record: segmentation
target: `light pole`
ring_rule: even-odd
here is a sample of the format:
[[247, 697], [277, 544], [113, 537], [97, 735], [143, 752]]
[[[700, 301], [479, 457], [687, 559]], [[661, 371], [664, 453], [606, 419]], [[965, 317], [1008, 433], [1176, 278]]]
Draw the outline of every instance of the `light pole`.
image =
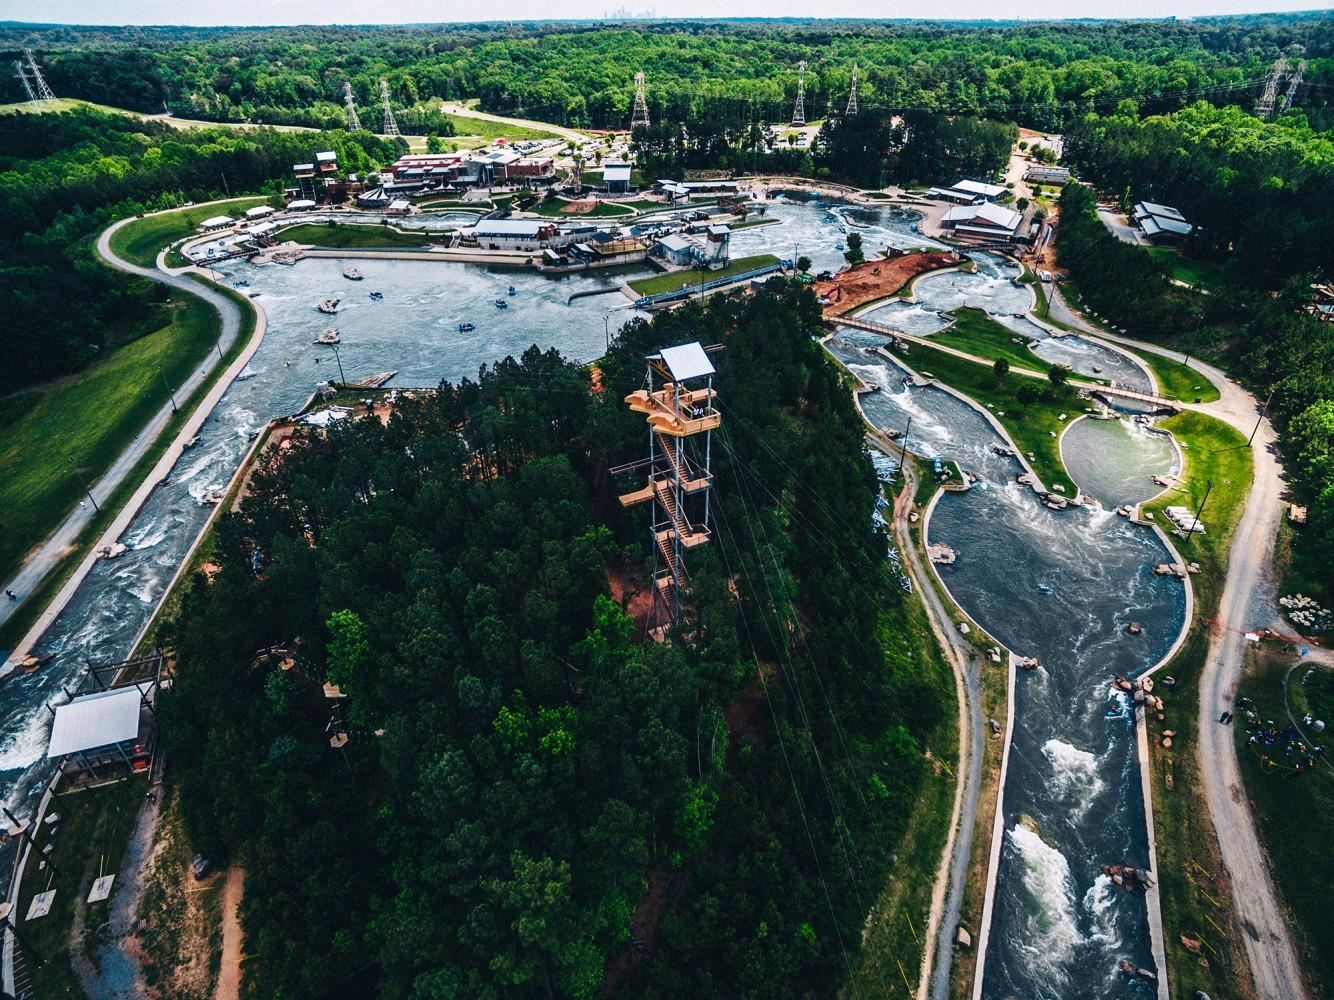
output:
[[177, 403], [174, 397], [174, 391], [167, 379], [163, 368], [159, 365], [159, 373], [168, 392], [173, 414], [178, 413]]
[[1258, 431], [1258, 429], [1266, 414], [1276, 388], [1272, 387], [1270, 392], [1263, 406], [1251, 433], [1247, 440], [1247, 446], [1250, 446], [1255, 435]]
[[1196, 512], [1190, 531], [1192, 534], [1198, 525], [1199, 520], [1213, 486], [1212, 480], [1208, 481], [1206, 491]]
[[610, 313], [605, 311], [604, 316], [604, 332], [605, 338], [604, 353], [609, 350], [610, 339], [609, 328], [609, 321]]
[[906, 446], [911, 426], [911, 417], [909, 415], [901, 443], [900, 470], [903, 476], [905, 484], [907, 483], [906, 470]]
[[68, 457], [68, 463], [72, 471], [78, 479], [88, 498], [96, 512], [100, 513], [100, 509], [97, 504], [88, 486], [81, 473], [80, 473], [73, 457]]
[[333, 347], [340, 376], [340, 383], [344, 386], [346, 386], [346, 379], [341, 364], [341, 360], [338, 346], [335, 344]]

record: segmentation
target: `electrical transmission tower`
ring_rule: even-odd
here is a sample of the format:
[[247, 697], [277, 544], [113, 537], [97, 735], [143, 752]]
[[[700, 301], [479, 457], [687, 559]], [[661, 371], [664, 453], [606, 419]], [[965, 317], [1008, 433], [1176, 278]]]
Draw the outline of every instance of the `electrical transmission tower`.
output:
[[852, 73], [849, 97], [845, 111], [846, 115], [850, 116], [858, 113], [858, 93], [859, 69], [855, 64]]
[[806, 126], [805, 105], [804, 78], [807, 67], [807, 62], [803, 60], [798, 63], [798, 78], [796, 98], [790, 127], [798, 128]]
[[1288, 109], [1298, 89], [1302, 83], [1306, 64], [1304, 60], [1297, 63], [1296, 71], [1291, 75], [1287, 89], [1278, 103], [1277, 111], [1280, 115]]
[[350, 131], [358, 131], [362, 129], [358, 114], [355, 106], [354, 97], [350, 83], [351, 82], [345, 81], [343, 86], [347, 119], [347, 126]]
[[635, 95], [631, 123], [631, 129], [641, 126], [647, 127], [651, 124], [646, 101], [645, 80], [645, 74], [641, 71], [636, 73], [634, 78], [635, 86]]
[[1262, 118], [1267, 118], [1273, 113], [1278, 94], [1278, 88], [1287, 68], [1287, 62], [1285, 57], [1280, 57], [1274, 65], [1268, 78], [1261, 96], [1255, 107], [1255, 116]]
[[[618, 499], [625, 508], [649, 501], [653, 503], [650, 528], [655, 559], [652, 623], [654, 636], [661, 639], [680, 625], [682, 594], [689, 583], [684, 560], [687, 551], [710, 541], [711, 435], [722, 419], [714, 404], [716, 396], [712, 383], [715, 369], [703, 347], [697, 342], [666, 348], [647, 359], [646, 387], [624, 398], [631, 411], [645, 414], [649, 431], [649, 457], [612, 469], [612, 474], [645, 470], [647, 485]], [[687, 456], [686, 440], [702, 438], [702, 447], [696, 443], [694, 460]], [[691, 520], [691, 508], [701, 519]]]
[[33, 89], [29, 80], [22, 61], [17, 59], [13, 64], [16, 71], [16, 76], [20, 80], [27, 95], [29, 102], [36, 103], [38, 99]]
[[[35, 87], [36, 96], [31, 99], [41, 102], [55, 101], [55, 96], [46, 82], [30, 48], [24, 48], [24, 53], [28, 62], [28, 71], [32, 79], [32, 83]], [[31, 96], [33, 89], [29, 87], [25, 78], [25, 86]]]
[[380, 87], [383, 105], [383, 124], [382, 135], [396, 137], [401, 135], [400, 131], [392, 111], [387, 80], [382, 78], [380, 82]]

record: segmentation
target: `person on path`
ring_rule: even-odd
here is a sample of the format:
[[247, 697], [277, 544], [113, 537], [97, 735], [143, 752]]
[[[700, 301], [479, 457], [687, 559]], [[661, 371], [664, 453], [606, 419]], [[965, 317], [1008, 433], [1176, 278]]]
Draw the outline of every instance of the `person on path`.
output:
[[17, 602], [18, 598], [16, 594], [10, 590], [6, 589], [5, 593], [8, 599], [12, 602]]

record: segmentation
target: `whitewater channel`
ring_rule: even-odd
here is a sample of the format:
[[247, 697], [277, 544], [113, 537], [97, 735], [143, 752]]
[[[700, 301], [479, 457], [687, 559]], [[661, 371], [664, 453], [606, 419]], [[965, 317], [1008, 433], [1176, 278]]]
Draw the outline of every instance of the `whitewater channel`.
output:
[[[1186, 617], [1182, 583], [1152, 574], [1152, 566], [1170, 557], [1155, 533], [1113, 513], [1116, 506], [1145, 500], [1159, 492], [1148, 476], [1178, 471], [1177, 452], [1167, 437], [1130, 419], [1079, 420], [1068, 430], [1063, 449], [1072, 479], [1103, 505], [1052, 512], [1017, 478], [1019, 463], [992, 450], [1004, 440], [976, 409], [936, 387], [904, 384], [904, 369], [876, 351], [887, 339], [845, 327], [827, 342], [829, 350], [878, 391], [859, 397], [866, 418], [881, 429], [903, 431], [911, 417], [910, 450], [925, 457], [953, 460], [979, 480], [968, 492], [943, 494], [928, 519], [928, 541], [947, 543], [959, 553], [955, 564], [936, 568], [953, 598], [976, 623], [1020, 656], [1036, 656], [1044, 666], [1016, 677], [1013, 736], [1004, 791], [1004, 835], [982, 987], [984, 998], [1151, 997], [1154, 985], [1122, 976], [1118, 961], [1154, 970], [1144, 897], [1116, 888], [1100, 866], [1125, 861], [1147, 866], [1147, 839], [1132, 713], [1126, 697], [1112, 687], [1112, 674], [1135, 675], [1157, 663], [1176, 640]], [[925, 337], [949, 325], [944, 312], [964, 306], [978, 307], [1035, 344], [1038, 358], [1147, 391], [1149, 376], [1127, 355], [1074, 335], [1058, 337], [1026, 317], [1030, 293], [1012, 283], [1017, 267], [993, 257], [979, 257], [976, 273], [950, 272], [918, 279], [913, 302], [895, 302], [863, 315]], [[1141, 624], [1144, 634], [1133, 638], [1124, 631], [1132, 620]]]

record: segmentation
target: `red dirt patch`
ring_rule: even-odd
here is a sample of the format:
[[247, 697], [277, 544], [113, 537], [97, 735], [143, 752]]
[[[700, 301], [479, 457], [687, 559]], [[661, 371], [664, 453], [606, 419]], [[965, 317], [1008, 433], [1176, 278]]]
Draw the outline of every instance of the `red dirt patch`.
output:
[[654, 625], [650, 620], [652, 609], [652, 589], [644, 582], [618, 569], [608, 569], [608, 582], [612, 598], [631, 618], [634, 624], [634, 634], [643, 635]]
[[624, 950], [607, 964], [600, 994], [604, 998], [614, 995], [621, 980], [651, 953], [658, 923], [672, 896], [677, 894], [673, 891], [683, 875], [654, 867], [647, 871], [648, 891], [638, 902], [630, 923], [630, 941]]
[[813, 287], [817, 295], [829, 297], [830, 303], [824, 310], [827, 316], [841, 316], [867, 303], [893, 295], [918, 276], [927, 272], [957, 265], [961, 259], [955, 252], [906, 254], [892, 259], [867, 261], [835, 276], [832, 280], [815, 282]]
[[597, 206], [596, 200], [589, 199], [580, 201], [571, 201], [562, 207], [561, 212], [564, 214], [586, 214], [594, 211]]

